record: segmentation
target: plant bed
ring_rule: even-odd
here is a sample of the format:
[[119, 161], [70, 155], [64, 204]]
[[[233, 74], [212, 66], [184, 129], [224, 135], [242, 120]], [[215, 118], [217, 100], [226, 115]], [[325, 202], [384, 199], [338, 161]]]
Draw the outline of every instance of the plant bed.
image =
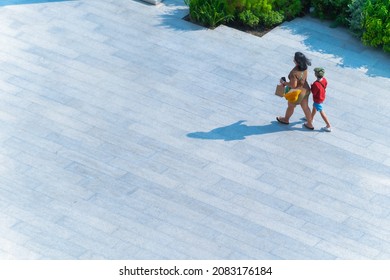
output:
[[[267, 28], [263, 26], [258, 26], [253, 28], [248, 26], [243, 25], [241, 22], [233, 21], [229, 21], [231, 22], [225, 23], [223, 25], [251, 34], [256, 36], [261, 37], [279, 25], [276, 25], [272, 27], [268, 28]], [[207, 28], [211, 29], [215, 29], [216, 27], [213, 28], [205, 26], [197, 22], [192, 21], [189, 14], [188, 14], [182, 19], [194, 24]]]
[[260, 37], [285, 21], [290, 20], [300, 15], [303, 11], [302, 0], [293, 0], [289, 1], [285, 0], [183, 0], [189, 8], [189, 17], [191, 22], [212, 29], [222, 24]]
[[245, 32], [256, 36], [261, 37], [266, 34], [273, 29], [279, 25], [276, 25], [272, 27], [268, 27], [260, 26], [252, 27], [246, 26], [239, 22], [234, 21], [232, 22], [225, 23], [226, 26]]

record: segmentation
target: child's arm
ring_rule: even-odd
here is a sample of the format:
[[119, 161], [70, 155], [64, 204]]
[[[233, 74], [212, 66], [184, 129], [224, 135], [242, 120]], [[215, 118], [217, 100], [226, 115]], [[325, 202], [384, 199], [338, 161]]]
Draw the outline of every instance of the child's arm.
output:
[[319, 89], [316, 84], [316, 82], [314, 82], [311, 86], [311, 91], [313, 95], [313, 99], [314, 98], [318, 95], [319, 91]]

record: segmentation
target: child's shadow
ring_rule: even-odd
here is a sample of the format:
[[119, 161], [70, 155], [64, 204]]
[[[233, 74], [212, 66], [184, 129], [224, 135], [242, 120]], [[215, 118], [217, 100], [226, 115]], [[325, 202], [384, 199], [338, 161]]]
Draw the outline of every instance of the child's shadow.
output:
[[303, 129], [292, 127], [290, 126], [297, 123], [292, 123], [288, 126], [281, 124], [280, 125], [277, 121], [273, 121], [269, 124], [260, 126], [248, 126], [244, 124], [245, 120], [242, 120], [227, 126], [216, 128], [208, 132], [196, 132], [188, 133], [187, 137], [200, 139], [217, 140], [231, 141], [236, 140], [245, 140], [246, 136], [259, 135], [278, 132], [287, 130], [303, 130]]

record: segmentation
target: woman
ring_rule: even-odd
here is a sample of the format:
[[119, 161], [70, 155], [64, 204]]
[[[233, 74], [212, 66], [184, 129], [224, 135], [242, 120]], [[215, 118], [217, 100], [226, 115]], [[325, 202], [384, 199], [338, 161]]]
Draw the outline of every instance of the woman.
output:
[[308, 104], [308, 100], [310, 93], [310, 87], [307, 81], [307, 76], [308, 74], [307, 69], [311, 64], [310, 60], [306, 58], [304, 54], [300, 52], [296, 52], [294, 58], [295, 67], [291, 71], [288, 76], [289, 82], [282, 79], [281, 78], [280, 83], [289, 88], [300, 89], [301, 92], [297, 101], [293, 103], [288, 101], [288, 106], [284, 117], [276, 117], [277, 121], [283, 124], [289, 124], [290, 117], [293, 115], [296, 105], [300, 104], [303, 111], [305, 115], [307, 122], [303, 124], [307, 129], [313, 130], [314, 128], [312, 123], [311, 112]]

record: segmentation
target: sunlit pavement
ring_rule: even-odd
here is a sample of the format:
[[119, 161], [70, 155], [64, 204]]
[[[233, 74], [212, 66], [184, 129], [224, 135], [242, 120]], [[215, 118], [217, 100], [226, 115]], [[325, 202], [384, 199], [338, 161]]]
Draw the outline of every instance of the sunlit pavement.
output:
[[[0, 142], [0, 259], [390, 259], [390, 137], [389, 120], [390, 56], [380, 51], [365, 47], [342, 28], [332, 29], [328, 23], [307, 17], [284, 23], [261, 38], [223, 26], [209, 30], [183, 20], [189, 9], [180, 1], [167, 1], [155, 6], [131, 0], [78, 0], [72, 1], [4, 1], [0, 7]], [[314, 82], [313, 67], [324, 66], [329, 84], [328, 95], [324, 108], [333, 126], [332, 133], [320, 131], [324, 124], [318, 113], [314, 132], [303, 128], [302, 111], [298, 106], [289, 126], [276, 123], [275, 117], [284, 114], [286, 102], [273, 94], [280, 76], [286, 76], [293, 66], [293, 54], [301, 50], [311, 59], [310, 82]]]

